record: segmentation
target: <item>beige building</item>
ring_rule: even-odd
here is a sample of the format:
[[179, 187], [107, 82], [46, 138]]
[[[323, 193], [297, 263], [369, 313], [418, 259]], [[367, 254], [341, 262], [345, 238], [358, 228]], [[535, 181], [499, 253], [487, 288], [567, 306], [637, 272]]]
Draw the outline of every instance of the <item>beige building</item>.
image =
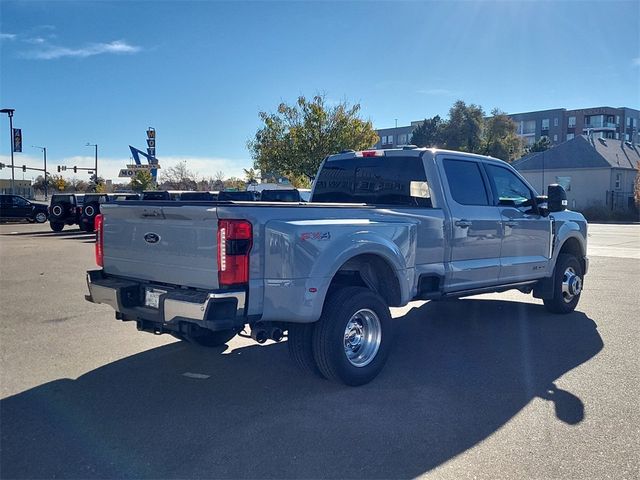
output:
[[[22, 196], [29, 199], [33, 198], [33, 190], [31, 186], [32, 183], [31, 180], [19, 180], [15, 179], [15, 194]], [[5, 194], [12, 194], [11, 179], [0, 179], [0, 193]]]
[[640, 160], [640, 150], [638, 146], [619, 140], [587, 137], [582, 135], [542, 152], [533, 153], [518, 160], [512, 164], [540, 193], [545, 192], [547, 184], [556, 183], [563, 185], [567, 191], [569, 208], [579, 211], [589, 207], [605, 207], [611, 210], [627, 210], [634, 209], [633, 186]]

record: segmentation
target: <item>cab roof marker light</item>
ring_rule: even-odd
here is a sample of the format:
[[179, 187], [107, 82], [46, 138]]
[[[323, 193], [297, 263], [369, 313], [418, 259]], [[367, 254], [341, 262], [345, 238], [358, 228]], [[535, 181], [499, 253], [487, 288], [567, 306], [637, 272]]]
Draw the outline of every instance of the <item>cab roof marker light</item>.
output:
[[363, 151], [359, 151], [355, 153], [356, 157], [371, 157], [384, 156], [385, 154], [384, 150], [367, 150]]

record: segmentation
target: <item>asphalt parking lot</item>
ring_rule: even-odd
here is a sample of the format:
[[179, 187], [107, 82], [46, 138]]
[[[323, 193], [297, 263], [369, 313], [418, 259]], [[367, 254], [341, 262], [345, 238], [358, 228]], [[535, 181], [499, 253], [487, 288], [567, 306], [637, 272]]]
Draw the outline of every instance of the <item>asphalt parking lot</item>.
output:
[[115, 321], [111, 307], [86, 303], [85, 271], [93, 267], [93, 235], [70, 229], [54, 235], [46, 225], [0, 224], [0, 284], [1, 424], [0, 478], [460, 478], [512, 479], [637, 478], [640, 474], [640, 320], [640, 225], [591, 225], [589, 234], [591, 267], [577, 311], [565, 317], [548, 314], [539, 300], [517, 292], [483, 295], [453, 302], [417, 302], [393, 312], [397, 322], [396, 346], [384, 371], [373, 383], [359, 388], [344, 387], [299, 373], [289, 361], [285, 343], [258, 345], [237, 336], [226, 350], [192, 347], [169, 337], [138, 333], [134, 324]]

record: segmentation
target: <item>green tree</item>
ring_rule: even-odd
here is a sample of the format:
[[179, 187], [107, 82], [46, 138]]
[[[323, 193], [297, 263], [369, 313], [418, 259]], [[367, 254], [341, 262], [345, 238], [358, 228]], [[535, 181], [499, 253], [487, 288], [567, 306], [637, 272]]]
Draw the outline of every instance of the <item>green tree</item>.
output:
[[496, 108], [491, 113], [491, 117], [485, 120], [482, 137], [481, 149], [480, 153], [504, 160], [510, 162], [522, 156], [523, 150], [523, 144], [522, 140], [517, 134], [517, 124], [505, 113]]
[[347, 149], [361, 150], [369, 148], [379, 140], [371, 122], [360, 119], [360, 104], [350, 106], [345, 100], [334, 106], [328, 106], [324, 95], [316, 95], [311, 101], [300, 95], [295, 105], [280, 104], [276, 113], [260, 112], [259, 116], [263, 124], [252, 140], [248, 141], [248, 147], [251, 152], [255, 167], [265, 174], [274, 173], [288, 177], [301, 175], [314, 176], [320, 164], [325, 156]]
[[526, 149], [527, 153], [540, 152], [547, 150], [551, 147], [551, 143], [547, 136], [542, 136], [539, 140], [535, 142]]
[[429, 119], [426, 119], [414, 130], [409, 143], [421, 147], [433, 147], [442, 143], [443, 130], [444, 124], [440, 116], [437, 115]]
[[482, 135], [484, 119], [484, 112], [482, 107], [474, 104], [466, 105], [464, 101], [459, 100], [454, 103], [449, 112], [449, 117], [442, 129], [443, 139], [444, 145], [448, 148], [461, 151], [477, 153], [481, 151], [482, 145]]
[[247, 183], [252, 184], [258, 183], [257, 182], [257, 174], [254, 168], [251, 168], [247, 169], [243, 169]]
[[229, 177], [231, 178], [225, 180], [224, 183], [224, 189], [229, 190], [243, 191], [246, 190], [246, 184], [243, 180], [236, 177]]
[[140, 192], [148, 190], [154, 190], [154, 185], [153, 178], [149, 170], [138, 170], [135, 174], [131, 179], [129, 186], [130, 189], [135, 192]]

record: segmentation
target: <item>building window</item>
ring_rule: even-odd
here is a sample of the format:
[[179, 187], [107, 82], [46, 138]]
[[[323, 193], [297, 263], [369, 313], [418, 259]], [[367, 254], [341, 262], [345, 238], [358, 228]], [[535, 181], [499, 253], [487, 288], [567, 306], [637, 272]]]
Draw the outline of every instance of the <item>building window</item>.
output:
[[576, 123], [576, 117], [574, 116], [572, 116], [568, 118], [568, 125], [571, 129], [571, 127], [575, 127]]
[[558, 135], [556, 134], [554, 134], [553, 137], [554, 142], [557, 142], [558, 140]]
[[388, 142], [389, 144], [393, 144], [393, 135], [389, 135], [388, 138]]
[[576, 136], [572, 133], [568, 133], [567, 136], [567, 140], [570, 140], [574, 138]]
[[619, 190], [621, 187], [621, 175], [620, 173], [616, 173], [615, 188], [617, 190]]
[[555, 117], [554, 120], [554, 126], [557, 127], [558, 127], [559, 123], [559, 121], [558, 117]]
[[616, 125], [617, 127], [620, 123], [620, 117], [618, 114], [616, 117]]
[[403, 145], [407, 143], [407, 138], [406, 134], [402, 134], [400, 135], [399, 136], [399, 144]]
[[543, 119], [542, 122], [542, 130], [548, 130], [549, 128], [549, 119]]

